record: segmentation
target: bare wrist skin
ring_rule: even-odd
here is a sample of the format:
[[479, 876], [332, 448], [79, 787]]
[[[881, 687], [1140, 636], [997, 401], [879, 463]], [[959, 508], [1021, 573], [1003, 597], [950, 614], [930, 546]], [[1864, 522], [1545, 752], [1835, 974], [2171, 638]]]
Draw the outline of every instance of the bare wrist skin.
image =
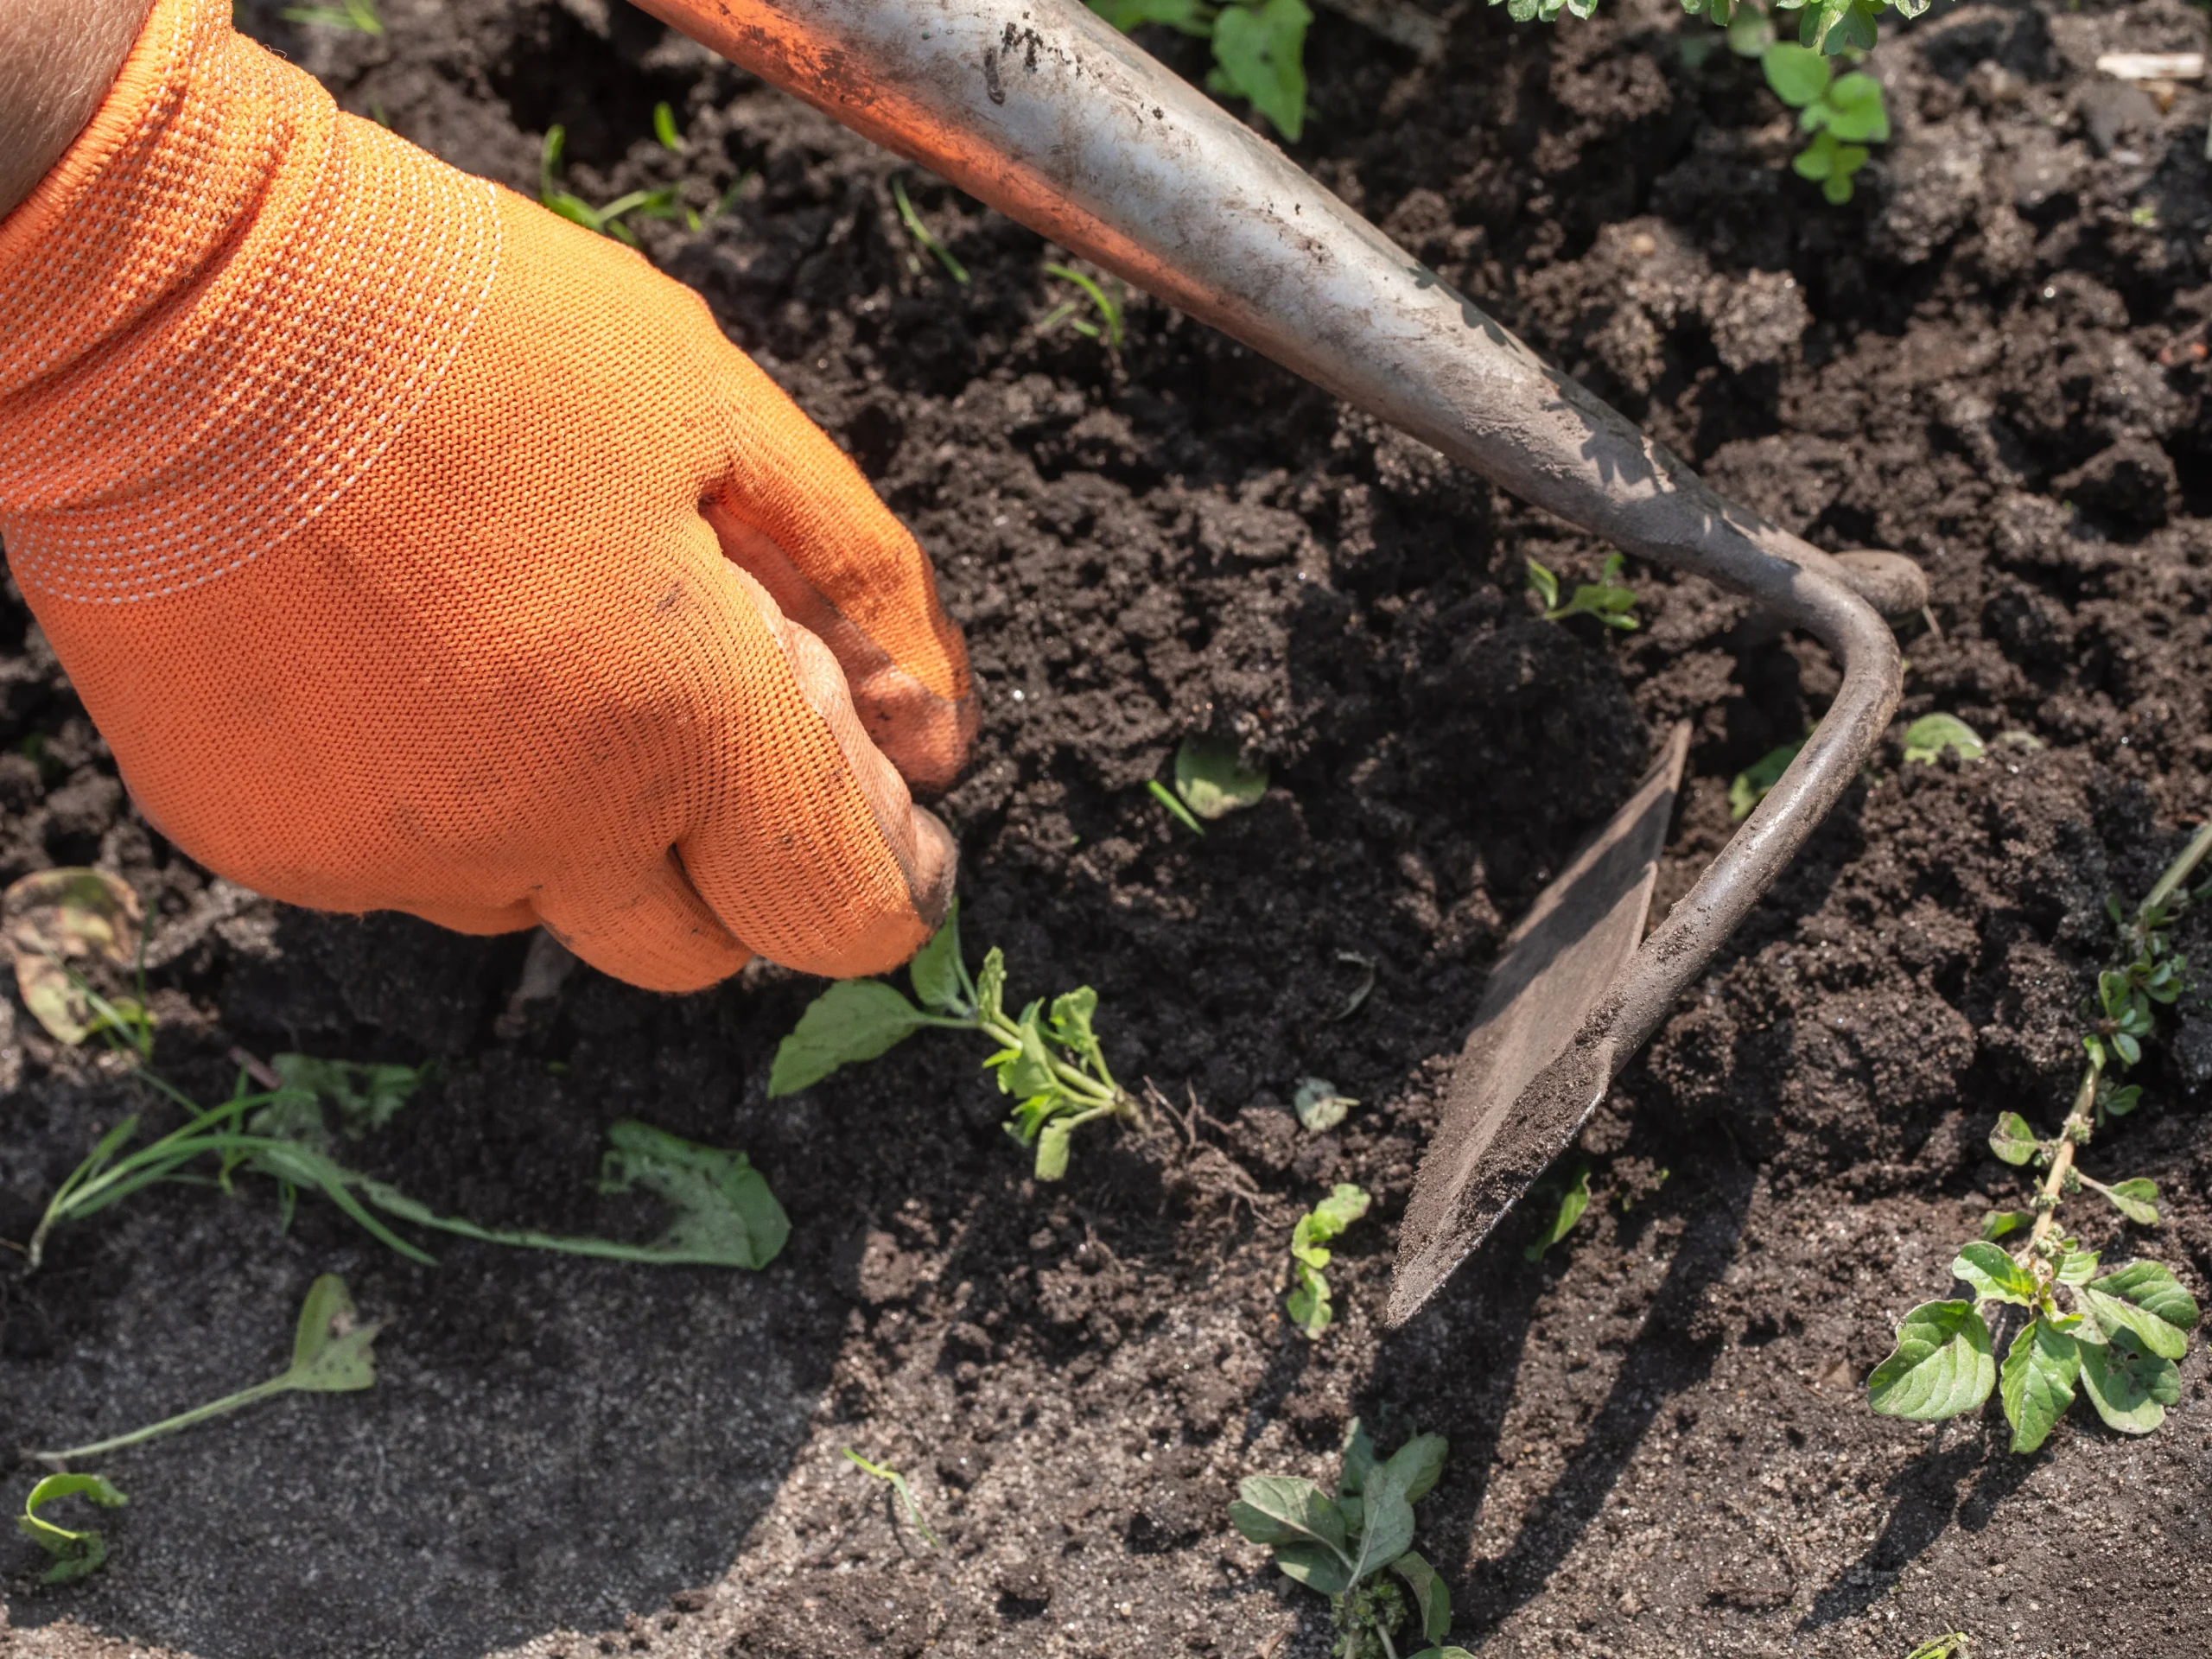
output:
[[22, 202], [83, 129], [107, 94], [143, 23], [150, 0], [9, 0], [0, 7], [0, 215]]

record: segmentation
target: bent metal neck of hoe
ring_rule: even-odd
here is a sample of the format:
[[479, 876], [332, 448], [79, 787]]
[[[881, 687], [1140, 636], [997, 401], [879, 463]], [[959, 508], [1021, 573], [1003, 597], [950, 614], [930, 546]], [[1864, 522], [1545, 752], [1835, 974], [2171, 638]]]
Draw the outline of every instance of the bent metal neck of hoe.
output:
[[[1843, 681], [1827, 715], [1780, 780], [1698, 883], [1627, 961], [1587, 1017], [1570, 1021], [1529, 1088], [1602, 1092], [1847, 786], [1885, 728], [1901, 689], [1899, 653], [1887, 625], [1856, 589], [1877, 585], [1710, 488], [1630, 423], [1556, 370], [1211, 99], [1155, 61], [1077, 0], [639, 0], [647, 11], [1036, 231], [1439, 449], [1503, 487], [1625, 550], [1751, 596], [1777, 623], [1808, 629], [1838, 657]], [[1447, 1204], [1422, 1259], [1456, 1263], [1536, 1172], [1522, 1158], [1475, 1204]], [[1410, 1315], [1450, 1270], [1414, 1274], [1402, 1250], [1392, 1319]], [[1891, 565], [1891, 585], [1925, 591]], [[1888, 594], [1891, 613], [1919, 603]]]

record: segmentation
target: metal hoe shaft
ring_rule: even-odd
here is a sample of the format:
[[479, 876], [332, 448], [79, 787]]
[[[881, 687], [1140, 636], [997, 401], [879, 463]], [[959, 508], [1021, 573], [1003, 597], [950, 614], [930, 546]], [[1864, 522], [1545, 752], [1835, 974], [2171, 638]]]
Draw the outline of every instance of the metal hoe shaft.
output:
[[[1846, 789], [1885, 729], [1901, 689], [1899, 655], [1888, 626], [1857, 590], [1881, 585], [1709, 489], [1688, 467], [1451, 289], [1287, 159], [1074, 0], [639, 0], [647, 10], [892, 150], [915, 160], [984, 202], [1416, 437], [1521, 497], [1638, 556], [1707, 577], [1822, 640], [1842, 665], [1842, 683], [1826, 717], [1769, 795], [1686, 898], [1674, 907], [1532, 1088], [1579, 1102], [1585, 1114]], [[1478, 1236], [1447, 1212], [1424, 1213], [1418, 1199], [1402, 1247], [1394, 1319], [1424, 1302]], [[1916, 573], [1894, 571], [1885, 609], [1909, 609]]]

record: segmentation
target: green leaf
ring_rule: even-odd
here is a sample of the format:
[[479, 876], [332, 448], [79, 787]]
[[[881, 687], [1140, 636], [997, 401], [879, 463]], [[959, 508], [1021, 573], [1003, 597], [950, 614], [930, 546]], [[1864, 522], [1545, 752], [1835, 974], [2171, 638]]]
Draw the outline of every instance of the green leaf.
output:
[[85, 1472], [48, 1475], [35, 1484], [26, 1499], [24, 1511], [16, 1519], [18, 1531], [47, 1553], [52, 1562], [41, 1576], [44, 1583], [57, 1585], [80, 1580], [100, 1568], [108, 1554], [104, 1535], [95, 1529], [73, 1530], [54, 1524], [38, 1513], [48, 1504], [71, 1497], [82, 1497], [100, 1507], [111, 1509], [127, 1504], [127, 1497], [103, 1477]]
[[2077, 1293], [2088, 1311], [2108, 1338], [2120, 1331], [2132, 1332], [2152, 1354], [2169, 1359], [2179, 1360], [2186, 1351], [2186, 1332], [2198, 1322], [2199, 1306], [2168, 1269], [2154, 1262], [2138, 1262], [2080, 1287]]
[[1994, 1241], [2021, 1227], [2032, 1225], [2034, 1218], [2032, 1212], [1991, 1211], [1986, 1213], [1982, 1224], [1981, 1237], [1986, 1240]]
[[356, 1139], [386, 1126], [408, 1103], [430, 1071], [430, 1067], [324, 1059], [295, 1052], [272, 1055], [270, 1064], [288, 1091], [302, 1091], [319, 1105], [326, 1103], [335, 1108], [340, 1129], [348, 1139]]
[[1826, 101], [1833, 109], [1826, 124], [1840, 140], [1864, 143], [1886, 143], [1891, 132], [1884, 102], [1882, 85], [1871, 75], [1856, 72], [1838, 79], [1829, 89]]
[[1523, 1249], [1524, 1259], [1532, 1262], [1541, 1259], [1551, 1246], [1560, 1241], [1573, 1227], [1586, 1210], [1590, 1200], [1589, 1179], [1590, 1171], [1586, 1166], [1580, 1170], [1573, 1181], [1561, 1196], [1554, 1217], [1536, 1240]]
[[1174, 784], [1177, 793], [1197, 816], [1211, 822], [1255, 804], [1264, 796], [1268, 782], [1267, 772], [1243, 766], [1240, 747], [1233, 741], [1203, 736], [1185, 737], [1175, 757]]
[[1995, 1243], [1975, 1240], [1961, 1246], [1952, 1265], [1953, 1274], [1973, 1287], [1979, 1300], [1991, 1300], [2023, 1306], [2033, 1306], [2038, 1287], [2035, 1277]]
[[1214, 10], [1201, 0], [1089, 0], [1090, 7], [1124, 34], [1147, 23], [1171, 27], [1192, 36], [1204, 37], [1213, 32]]
[[944, 921], [913, 959], [908, 972], [916, 998], [923, 1007], [940, 1014], [963, 1015], [973, 1013], [967, 1003], [962, 975], [961, 946], [958, 923], [958, 901], [956, 897], [948, 906]]
[[1312, 1235], [1317, 1242], [1332, 1239], [1366, 1213], [1371, 1199], [1351, 1181], [1338, 1181], [1333, 1192], [1312, 1208]]
[[2104, 1196], [2130, 1220], [2146, 1226], [2158, 1224], [2160, 1216], [2157, 1206], [2158, 1189], [2156, 1183], [2147, 1179], [2137, 1178], [2107, 1185], [2092, 1183]]
[[1363, 1488], [1363, 1517], [1351, 1577], [1356, 1584], [1384, 1568], [1411, 1548], [1415, 1529], [1415, 1521], [1402, 1471], [1395, 1466], [1395, 1461], [1370, 1470]]
[[986, 1063], [995, 1065], [1001, 1088], [1005, 1092], [1026, 1098], [1058, 1091], [1059, 1086], [1044, 1038], [1040, 1022], [1042, 1001], [1032, 1001], [1017, 1023], [1019, 1044]]
[[878, 980], [852, 980], [835, 983], [804, 1010], [796, 1027], [779, 1045], [772, 1063], [766, 1092], [772, 1097], [787, 1095], [817, 1084], [843, 1065], [879, 1057], [912, 1033], [920, 1024], [918, 1011], [895, 988]]
[[1068, 1119], [1059, 1118], [1045, 1122], [1037, 1140], [1033, 1169], [1035, 1179], [1046, 1182], [1058, 1181], [1065, 1177], [1069, 1162], [1071, 1128]]
[[1557, 579], [1549, 569], [1533, 558], [1526, 558], [1528, 587], [1534, 591], [1548, 612], [1558, 606], [1559, 592]]
[[1050, 1020], [1053, 1041], [1088, 1061], [1097, 1062], [1101, 1052], [1092, 1024], [1099, 1001], [1095, 989], [1084, 985], [1055, 998], [1051, 1006]]
[[1433, 1433], [1417, 1433], [1399, 1447], [1387, 1463], [1402, 1485], [1408, 1503], [1415, 1503], [1427, 1495], [1437, 1485], [1449, 1453], [1449, 1443], [1446, 1437]]
[[1730, 785], [1729, 800], [1732, 818], [1741, 822], [1773, 788], [1803, 746], [1802, 740], [1774, 748], [1734, 777]]
[[1339, 1094], [1334, 1083], [1317, 1076], [1299, 1078], [1294, 1095], [1294, 1109], [1300, 1126], [1311, 1133], [1323, 1133], [1339, 1126], [1351, 1108], [1360, 1103], [1357, 1099]]
[[2003, 1408], [2014, 1430], [2011, 1450], [2016, 1452], [2031, 1452], [2039, 1447], [2072, 1402], [2075, 1380], [2082, 1365], [2077, 1341], [2039, 1317], [2030, 1319], [2013, 1338], [2003, 1365], [1999, 1388]]
[[2151, 1353], [2133, 1331], [2123, 1328], [2111, 1332], [2106, 1343], [2080, 1342], [2081, 1382], [2099, 1416], [2113, 1430], [2132, 1434], [2146, 1434], [2160, 1426], [2167, 1407], [2177, 1403], [2181, 1395], [2178, 1371], [2171, 1359]]
[[1823, 131], [1817, 136], [1814, 142], [1792, 159], [1792, 168], [1802, 177], [1812, 181], [1822, 181], [1830, 177], [1834, 163], [1836, 143], [1832, 134]]
[[375, 1376], [372, 1348], [380, 1325], [358, 1323], [355, 1307], [342, 1277], [327, 1273], [314, 1281], [300, 1310], [291, 1366], [283, 1379], [289, 1388], [303, 1391], [330, 1392], [361, 1390], [374, 1386]]
[[1815, 103], [1828, 89], [1833, 72], [1827, 60], [1819, 53], [1797, 45], [1777, 43], [1767, 50], [1760, 61], [1768, 84], [1788, 106], [1802, 109]]
[[2059, 1283], [2077, 1286], [2088, 1283], [2095, 1274], [2100, 1257], [2097, 1252], [2069, 1249], [2062, 1257], [2056, 1270], [2056, 1278]]
[[656, 103], [653, 112], [653, 126], [657, 140], [664, 148], [672, 151], [680, 151], [685, 146], [671, 106], [664, 101]]
[[1255, 1475], [1240, 1482], [1239, 1498], [1230, 1506], [1230, 1522], [1247, 1541], [1274, 1548], [1278, 1566], [1293, 1579], [1325, 1594], [1339, 1593], [1351, 1586], [1351, 1558], [1343, 1516], [1312, 1481], [1294, 1477]]
[[1417, 1627], [1427, 1639], [1434, 1642], [1448, 1634], [1451, 1619], [1448, 1589], [1423, 1557], [1409, 1548], [1389, 1563], [1389, 1569], [1406, 1584], [1414, 1599]]
[[1317, 1340], [1334, 1321], [1330, 1288], [1323, 1274], [1307, 1260], [1296, 1260], [1292, 1266], [1293, 1285], [1286, 1299], [1286, 1314], [1294, 1327], [1311, 1340]]
[[1306, 79], [1302, 62], [1302, 46], [1312, 14], [1301, 0], [1260, 0], [1225, 6], [1215, 19], [1212, 52], [1227, 89], [1249, 99], [1288, 142], [1296, 143], [1301, 133], [1306, 108]]
[[1356, 1497], [1363, 1491], [1369, 1471], [1380, 1462], [1370, 1437], [1362, 1420], [1354, 1418], [1349, 1425], [1342, 1448], [1338, 1491], [1338, 1497]]
[[983, 1020], [995, 1022], [1003, 1019], [1003, 999], [1006, 973], [1002, 951], [995, 945], [988, 951], [982, 969], [977, 976], [976, 996], [979, 1015]]
[[[1964, 722], [1948, 714], [1929, 714], [1910, 723], [1904, 735], [1904, 761], [1932, 764], [1948, 749], [1956, 753], [1962, 761], [1981, 759], [1986, 747], [1978, 734]], [[1862, 149], [1859, 159], [1866, 159]]]
[[741, 1152], [698, 1145], [634, 1120], [616, 1122], [607, 1131], [609, 1147], [602, 1161], [601, 1192], [619, 1194], [638, 1183], [656, 1193], [674, 1212], [669, 1226], [645, 1249], [656, 1260], [756, 1269], [766, 1267], [784, 1248], [790, 1232], [789, 1218], [763, 1176]]
[[1870, 1406], [1875, 1412], [1918, 1421], [1932, 1421], [1955, 1416], [1980, 1406], [1995, 1384], [1996, 1370], [1988, 1328], [1971, 1303], [1954, 1300], [1923, 1304], [1910, 1311], [1897, 1328], [1897, 1346], [1869, 1376]]
[[2016, 1166], [2025, 1165], [2036, 1155], [2040, 1144], [2030, 1125], [2018, 1114], [2010, 1111], [2000, 1114], [1987, 1140], [1992, 1154], [2006, 1163]]

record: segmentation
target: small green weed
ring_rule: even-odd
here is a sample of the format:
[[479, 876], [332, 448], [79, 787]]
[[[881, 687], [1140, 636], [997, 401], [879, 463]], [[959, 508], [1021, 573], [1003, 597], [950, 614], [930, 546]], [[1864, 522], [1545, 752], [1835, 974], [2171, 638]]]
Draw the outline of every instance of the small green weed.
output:
[[1372, 1203], [1369, 1194], [1355, 1184], [1338, 1183], [1330, 1195], [1296, 1219], [1290, 1241], [1291, 1287], [1286, 1300], [1286, 1313], [1294, 1326], [1310, 1340], [1318, 1340], [1333, 1321], [1332, 1295], [1325, 1271], [1332, 1257], [1326, 1245], [1366, 1213]]
[[[1870, 52], [1878, 42], [1879, 18], [1885, 9], [1893, 9], [1908, 22], [1924, 14], [1932, 0], [1774, 0], [1774, 10], [1798, 12], [1799, 45], [1832, 57], [1852, 52]], [[1682, 0], [1684, 10], [1691, 16], [1703, 15], [1716, 27], [1727, 28], [1745, 13], [1756, 11], [1755, 0]]]
[[1983, 757], [1986, 746], [1976, 732], [1955, 716], [1941, 713], [1925, 715], [1909, 725], [1903, 738], [1903, 760], [1908, 764], [1935, 764], [1947, 749], [1964, 761], [1976, 760]]
[[1634, 590], [1618, 582], [1624, 567], [1624, 556], [1614, 551], [1605, 557], [1599, 582], [1578, 585], [1568, 602], [1561, 605], [1557, 575], [1531, 556], [1526, 559], [1528, 586], [1543, 605], [1543, 620], [1557, 621], [1578, 615], [1590, 615], [1609, 628], [1633, 632], [1640, 624], [1631, 613], [1638, 599]]
[[1359, 1103], [1358, 1099], [1342, 1095], [1329, 1079], [1311, 1076], [1300, 1078], [1294, 1090], [1294, 1110], [1301, 1127], [1310, 1133], [1324, 1133], [1338, 1126]]
[[1036, 1179], [1058, 1181], [1067, 1171], [1071, 1133], [1088, 1122], [1111, 1116], [1141, 1127], [1141, 1109], [1109, 1072], [1093, 1026], [1098, 998], [1089, 986], [1026, 1006], [1017, 1018], [1006, 1010], [1006, 963], [998, 947], [988, 951], [980, 974], [971, 978], [963, 957], [956, 899], [943, 925], [916, 957], [908, 971], [915, 1001], [880, 979], [837, 982], [810, 1004], [773, 1057], [767, 1091], [772, 1097], [794, 1093], [823, 1079], [843, 1065], [879, 1057], [919, 1028], [937, 1027], [982, 1033], [999, 1046], [982, 1063], [1016, 1103], [1005, 1128], [1021, 1146], [1033, 1147]]
[[665, 101], [659, 101], [654, 106], [652, 120], [655, 137], [663, 148], [672, 152], [682, 153], [689, 148], [680, 130], [672, 106]]
[[1560, 1194], [1554, 1217], [1541, 1235], [1524, 1249], [1524, 1259], [1532, 1262], [1541, 1260], [1552, 1246], [1561, 1241], [1586, 1211], [1590, 1202], [1590, 1168], [1584, 1165]]
[[[1290, 1476], [1256, 1476], [1245, 1478], [1230, 1510], [1231, 1523], [1247, 1541], [1272, 1548], [1276, 1567], [1294, 1581], [1330, 1598], [1335, 1630], [1334, 1659], [1397, 1659], [1396, 1633], [1411, 1621], [1414, 1635], [1433, 1644], [1447, 1637], [1451, 1622], [1448, 1592], [1429, 1563], [1411, 1548], [1416, 1530], [1413, 1506], [1437, 1484], [1450, 1449], [1443, 1436], [1415, 1433], [1387, 1460], [1380, 1459], [1363, 1424], [1355, 1419], [1346, 1435], [1335, 1496], [1327, 1496], [1311, 1480]], [[1413, 1659], [1470, 1659], [1463, 1649], [1430, 1645]]]
[[283, 1372], [259, 1383], [142, 1428], [65, 1450], [32, 1453], [37, 1460], [54, 1465], [104, 1454], [163, 1436], [289, 1391], [336, 1392], [365, 1390], [375, 1385], [372, 1345], [380, 1325], [360, 1323], [343, 1279], [335, 1274], [322, 1274], [312, 1283], [297, 1317], [292, 1361]]
[[1749, 815], [1779, 781], [1785, 770], [1803, 747], [1802, 739], [1772, 749], [1732, 779], [1728, 797], [1732, 819], [1739, 822]]
[[1048, 313], [1038, 324], [1039, 333], [1048, 331], [1065, 320], [1079, 334], [1092, 340], [1103, 340], [1111, 350], [1119, 350], [1124, 337], [1124, 307], [1122, 296], [1125, 292], [1118, 279], [1114, 279], [1115, 295], [1110, 297], [1105, 287], [1087, 274], [1064, 264], [1048, 264], [1044, 269], [1049, 274], [1077, 286], [1100, 319], [1096, 322], [1076, 315], [1078, 308], [1075, 301], [1065, 302]]
[[16, 1517], [16, 1529], [48, 1554], [51, 1562], [41, 1576], [42, 1582], [54, 1586], [80, 1580], [100, 1568], [107, 1560], [108, 1549], [105, 1536], [96, 1529], [70, 1530], [47, 1519], [39, 1513], [48, 1503], [73, 1496], [82, 1497], [101, 1508], [121, 1508], [129, 1501], [124, 1493], [100, 1476], [78, 1473], [49, 1475], [38, 1482], [28, 1494], [23, 1512]]
[[[918, 245], [935, 257], [956, 283], [963, 285], [970, 283], [970, 275], [963, 263], [931, 232], [909, 198], [901, 179], [893, 178], [892, 188], [900, 220]], [[918, 260], [909, 257], [910, 268], [918, 275], [921, 269]]]
[[1233, 741], [1200, 735], [1185, 737], [1179, 747], [1174, 764], [1174, 785], [1177, 793], [1197, 817], [1211, 822], [1257, 804], [1263, 798], [1269, 780], [1266, 770], [1245, 766], [1239, 746]]
[[[1921, 1304], [1898, 1326], [1897, 1348], [1867, 1379], [1874, 1411], [1926, 1421], [1977, 1409], [1996, 1389], [2018, 1453], [2037, 1450], [2073, 1402], [2077, 1382], [2106, 1425], [2126, 1434], [2150, 1433], [2180, 1395], [2177, 1362], [2200, 1316], [2197, 1304], [2165, 1267], [2142, 1259], [2100, 1274], [2101, 1256], [2057, 1229], [2062, 1202], [2086, 1188], [2101, 1194], [2131, 1224], [2157, 1224], [2157, 1186], [2140, 1178], [2107, 1184], [2082, 1173], [2075, 1160], [2097, 1129], [2140, 1104], [2139, 1085], [2114, 1086], [2104, 1074], [2139, 1064], [2158, 1006], [2171, 1006], [2187, 986], [2187, 960], [2171, 950], [2167, 931], [2176, 916], [2212, 887], [2188, 892], [2187, 880], [2212, 847], [2212, 823], [2200, 829], [2131, 916], [2113, 899], [2107, 904], [2120, 942], [2113, 966], [2101, 974], [2082, 1044], [2088, 1060], [2070, 1109], [2056, 1136], [2044, 1140], [2018, 1113], [2000, 1113], [1988, 1140], [1993, 1154], [2012, 1166], [2035, 1165], [2046, 1172], [2028, 1208], [1986, 1217], [1981, 1238], [1960, 1245], [1951, 1271], [1974, 1292], [1972, 1299]], [[1999, 1370], [1980, 1304], [2026, 1309]], [[2025, 1227], [2026, 1242], [2009, 1253], [1995, 1242]]]
[[864, 1473], [887, 1484], [895, 1494], [908, 1519], [926, 1543], [934, 1548], [941, 1548], [941, 1541], [930, 1529], [903, 1473], [865, 1459], [849, 1446], [841, 1446], [842, 1454]]
[[346, 0], [340, 6], [309, 6], [286, 8], [278, 14], [283, 21], [298, 25], [351, 31], [379, 37], [385, 33], [385, 26], [372, 0]]
[[1092, 9], [1124, 33], [1145, 24], [1159, 24], [1211, 41], [1215, 65], [1206, 81], [1209, 91], [1244, 98], [1289, 143], [1300, 139], [1306, 114], [1307, 84], [1302, 60], [1303, 43], [1313, 15], [1302, 0], [1229, 0], [1217, 6], [1204, 0], [1088, 0]]
[[1904, 1659], [1971, 1659], [1969, 1637], [1966, 1632], [1959, 1631], [1931, 1638], [1916, 1646]]
[[1800, 111], [1800, 128], [1814, 135], [1810, 143], [1791, 162], [1798, 175], [1821, 185], [1824, 197], [1833, 205], [1847, 204], [1853, 194], [1853, 175], [1869, 160], [1868, 144], [1887, 142], [1891, 131], [1879, 82], [1863, 71], [1836, 76], [1826, 55], [1806, 46], [1777, 43], [1768, 48], [1760, 61], [1768, 84], [1787, 105]]
[[698, 214], [688, 212], [680, 200], [682, 185], [673, 183], [626, 194], [601, 207], [595, 207], [557, 183], [565, 149], [565, 128], [557, 123], [546, 132], [541, 151], [541, 204], [550, 210], [587, 228], [634, 247], [638, 238], [625, 220], [632, 217], [687, 223], [695, 231], [701, 227]]

